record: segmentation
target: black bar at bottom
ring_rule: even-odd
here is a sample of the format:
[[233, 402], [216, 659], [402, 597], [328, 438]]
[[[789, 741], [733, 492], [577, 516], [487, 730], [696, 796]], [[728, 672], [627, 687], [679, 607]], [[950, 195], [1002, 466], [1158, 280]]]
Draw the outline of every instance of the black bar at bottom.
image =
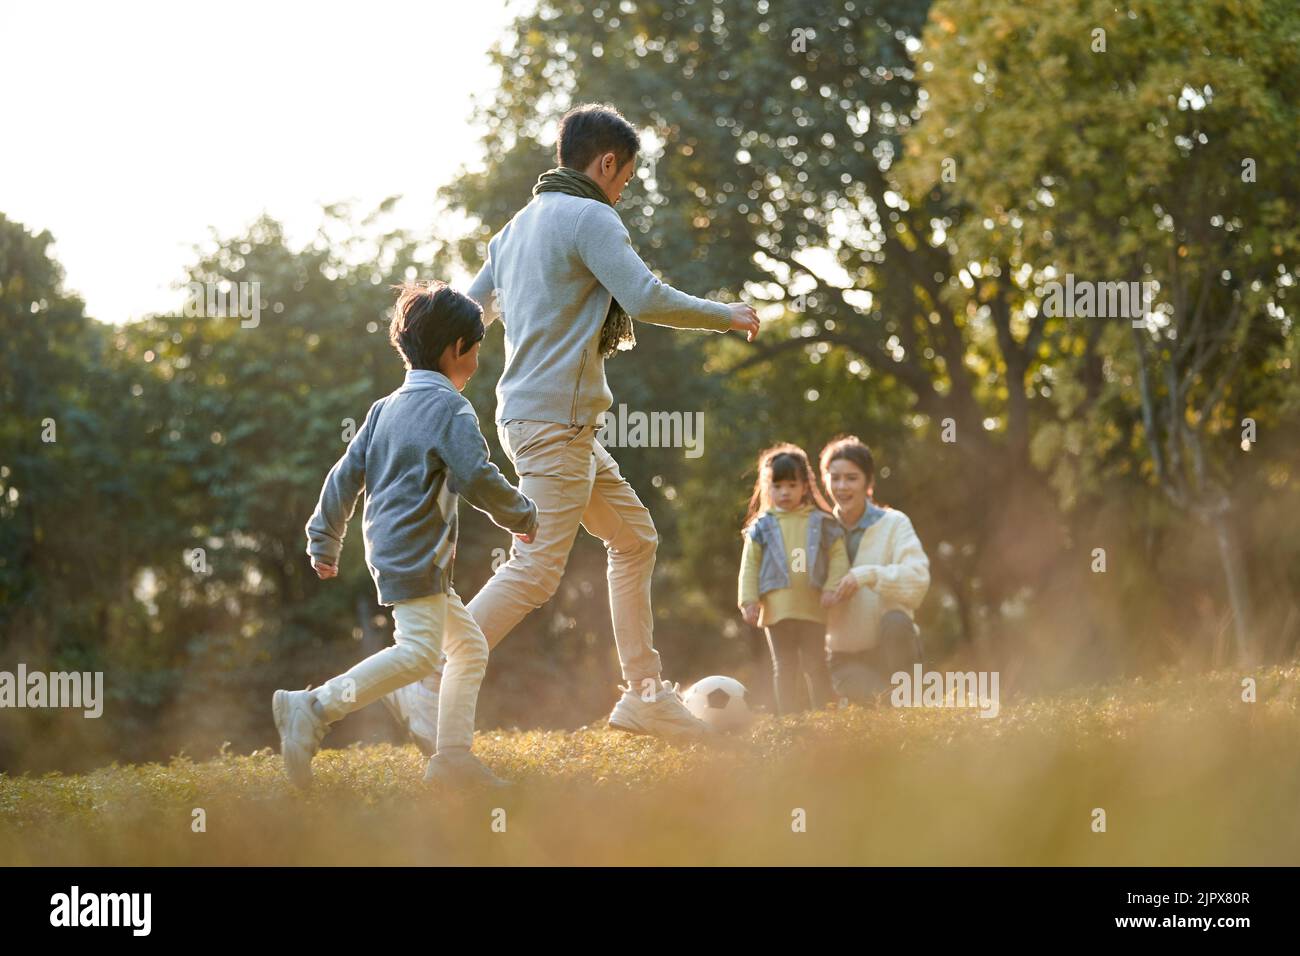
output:
[[494, 949], [513, 933], [526, 943], [560, 934], [612, 933], [611, 944], [654, 940], [660, 931], [675, 939], [685, 926], [714, 925], [720, 942], [731, 948], [736, 937], [794, 931], [811, 944], [843, 945], [853, 940], [958, 938], [984, 942], [1105, 935], [1200, 937], [1231, 943], [1241, 932], [1287, 930], [1294, 871], [1287, 869], [1188, 868], [1078, 869], [663, 869], [655, 870], [191, 868], [144, 869], [0, 868], [0, 912], [7, 933], [95, 936], [124, 943], [146, 938], [211, 944], [311, 940], [332, 945], [356, 936], [389, 943], [406, 939], [437, 948], [440, 928], [452, 929], [459, 920], [490, 934]]

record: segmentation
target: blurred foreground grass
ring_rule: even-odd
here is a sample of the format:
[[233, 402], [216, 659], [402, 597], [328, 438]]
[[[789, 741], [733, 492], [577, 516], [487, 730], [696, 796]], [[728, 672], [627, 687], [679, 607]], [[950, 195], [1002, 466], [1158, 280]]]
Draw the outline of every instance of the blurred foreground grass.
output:
[[[164, 765], [112, 766], [79, 776], [0, 777], [0, 864], [20, 864], [483, 864], [1300, 865], [1300, 666], [1257, 671], [1258, 703], [1242, 702], [1241, 674], [1225, 672], [1137, 681], [1004, 705], [998, 718], [982, 719], [972, 710], [857, 708], [757, 723], [752, 733], [717, 745], [681, 747], [592, 727], [572, 732], [480, 732], [475, 750], [499, 773], [519, 783], [510, 795], [451, 799], [428, 793], [421, 783], [424, 762], [414, 746], [375, 746], [322, 752], [315, 761], [316, 785], [308, 795], [294, 793], [283, 779], [279, 756], [267, 750], [195, 763], [181, 756]], [[1091, 831], [1095, 807], [1106, 810], [1107, 832]], [[194, 808], [206, 811], [206, 832], [191, 831]], [[806, 812], [806, 833], [792, 832], [794, 809]], [[496, 808], [504, 809], [505, 833], [492, 830]]]

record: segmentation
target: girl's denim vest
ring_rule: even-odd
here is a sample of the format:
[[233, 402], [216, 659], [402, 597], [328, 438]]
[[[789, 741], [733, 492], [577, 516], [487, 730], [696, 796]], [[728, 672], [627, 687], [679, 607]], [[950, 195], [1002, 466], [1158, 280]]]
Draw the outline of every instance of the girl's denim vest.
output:
[[[750, 539], [763, 548], [760, 566], [758, 588], [760, 597], [771, 590], [791, 587], [785, 545], [778, 520], [775, 515], [768, 513], [755, 520], [747, 532]], [[829, 552], [837, 540], [843, 536], [843, 529], [834, 517], [815, 508], [808, 516], [806, 551], [806, 564], [811, 585], [820, 590], [825, 585], [829, 561]]]

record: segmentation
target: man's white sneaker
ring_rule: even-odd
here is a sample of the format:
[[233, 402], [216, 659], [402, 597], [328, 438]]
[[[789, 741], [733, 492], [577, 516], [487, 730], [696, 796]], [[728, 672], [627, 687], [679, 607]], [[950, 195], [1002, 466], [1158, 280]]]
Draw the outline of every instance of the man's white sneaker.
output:
[[425, 784], [446, 790], [502, 789], [513, 786], [510, 782], [498, 777], [469, 751], [457, 752], [440, 752], [429, 759], [424, 777]]
[[646, 700], [643, 690], [630, 684], [623, 688], [624, 693], [613, 709], [609, 721], [609, 727], [632, 733], [655, 735], [675, 739], [699, 739], [712, 736], [714, 731], [688, 711], [680, 696], [679, 685], [659, 680], [653, 699]]
[[310, 690], [293, 691], [277, 690], [273, 696], [273, 715], [280, 738], [281, 751], [287, 776], [296, 787], [305, 788], [310, 785], [312, 778], [310, 764], [328, 728], [328, 724], [316, 714], [312, 706], [313, 696]]
[[406, 685], [382, 698], [385, 707], [416, 744], [424, 756], [431, 757], [437, 751], [437, 728], [439, 697], [439, 675], [433, 675], [414, 683]]

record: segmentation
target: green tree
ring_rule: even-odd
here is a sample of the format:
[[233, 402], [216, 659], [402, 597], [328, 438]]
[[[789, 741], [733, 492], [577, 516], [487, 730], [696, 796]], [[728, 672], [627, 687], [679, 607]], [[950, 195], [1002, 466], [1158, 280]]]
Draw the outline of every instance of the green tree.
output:
[[[1052, 282], [1071, 274], [1097, 283], [1147, 283], [1153, 300], [1127, 317], [1056, 318], [1064, 333], [1094, 344], [1079, 360], [1063, 348], [1053, 371], [1075, 377], [1082, 389], [1062, 388], [1058, 395], [1068, 416], [1100, 415], [1070, 455], [1059, 458], [1064, 424], [1040, 434], [1039, 460], [1070, 470], [1078, 457], [1096, 459], [1123, 440], [1123, 430], [1104, 435], [1106, 420], [1137, 424], [1147, 454], [1145, 476], [1177, 509], [1200, 518], [1213, 532], [1235, 621], [1237, 653], [1243, 660], [1255, 656], [1248, 577], [1238, 531], [1243, 516], [1234, 490], [1257, 465], [1242, 450], [1244, 418], [1276, 424], [1278, 407], [1264, 403], [1272, 376], [1285, 373], [1273, 354], [1292, 326], [1285, 299], [1295, 283], [1297, 172], [1300, 16], [1292, 4], [1259, 0], [1232, 5], [1181, 7], [1152, 2], [1063, 4], [1045, 13], [1002, 2], [937, 5], [924, 42], [933, 69], [926, 112], [909, 141], [912, 183], [934, 187], [984, 216], [967, 216], [954, 231], [954, 243], [979, 269], [1010, 275], [1013, 285], [1003, 320], [1035, 330], [1046, 322]], [[937, 174], [945, 157], [962, 156], [959, 175], [948, 185]], [[1089, 403], [1107, 390], [1111, 401]]]
[[[144, 611], [132, 598], [132, 569], [149, 547], [133, 517], [148, 509], [151, 489], [135, 478], [148, 456], [137, 440], [126, 406], [128, 381], [112, 360], [105, 329], [86, 316], [82, 301], [64, 290], [62, 269], [49, 253], [53, 238], [47, 231], [35, 234], [0, 214], [0, 660], [0, 668], [12, 671], [20, 661], [33, 670], [107, 671], [106, 692], [119, 703], [131, 698], [113, 662], [144, 624]], [[7, 711], [6, 732], [0, 736], [0, 767], [7, 766], [30, 739], [46, 739], [51, 757], [103, 745], [107, 731], [101, 722], [70, 718], [65, 711]]]
[[[920, 113], [922, 75], [916, 63], [928, 2], [896, 2], [866, 6], [844, 0], [799, 5], [731, 3], [700, 5], [598, 2], [573, 8], [544, 3], [521, 18], [497, 52], [501, 89], [483, 111], [488, 127], [488, 172], [452, 194], [457, 203], [484, 220], [484, 234], [501, 225], [501, 196], [524, 196], [524, 171], [541, 156], [562, 109], [578, 101], [611, 100], [648, 134], [647, 163], [625, 196], [624, 215], [645, 256], [675, 285], [696, 291], [745, 289], [770, 322], [757, 347], [713, 340], [704, 345], [713, 374], [739, 374], [756, 367], [775, 400], [776, 422], [745, 451], [744, 462], [773, 437], [831, 437], [800, 422], [809, 388], [787, 389], [786, 382], [812, 377], [819, 396], [857, 386], [846, 427], [894, 446], [899, 473], [892, 500], [917, 512], [922, 535], [934, 545], [935, 575], [953, 599], [961, 629], [969, 638], [984, 635], [1005, 602], [1059, 555], [1057, 507], [1029, 460], [1030, 413], [1040, 397], [1030, 386], [1046, 329], [1013, 324], [1003, 301], [1005, 277], [986, 275], [974, 282], [942, 235], [964, 212], [940, 192], [909, 203], [892, 175], [905, 135]], [[990, 500], [1002, 494], [1018, 501], [1017, 513], [964, 506], [963, 500]], [[848, 359], [801, 371], [829, 348], [848, 352]], [[744, 483], [735, 467], [709, 473], [732, 488]], [[959, 433], [956, 444], [941, 443], [941, 427], [949, 418]], [[812, 411], [822, 421], [846, 417], [820, 403]], [[697, 527], [718, 516], [717, 510], [692, 512]], [[881, 420], [901, 406], [904, 429]], [[1026, 520], [1040, 533], [1021, 533]]]

